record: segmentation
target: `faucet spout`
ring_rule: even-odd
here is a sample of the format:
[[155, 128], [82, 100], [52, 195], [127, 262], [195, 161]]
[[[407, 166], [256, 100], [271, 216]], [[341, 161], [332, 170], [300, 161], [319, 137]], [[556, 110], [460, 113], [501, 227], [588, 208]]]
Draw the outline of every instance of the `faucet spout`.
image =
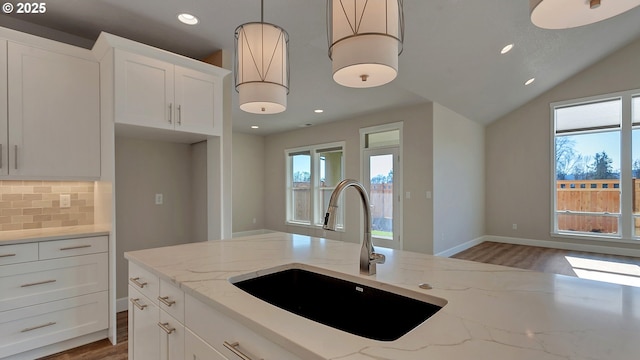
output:
[[355, 180], [349, 179], [345, 179], [338, 184], [332, 193], [329, 203], [327, 211], [325, 216], [323, 228], [334, 232], [336, 228], [336, 215], [338, 207], [338, 201], [339, 197], [346, 188], [353, 187], [357, 190], [361, 197], [364, 213], [364, 236], [360, 256], [360, 270], [361, 274], [370, 275], [376, 274], [376, 265], [385, 263], [385, 255], [376, 253], [371, 241], [371, 214], [369, 198], [366, 190], [363, 185]]

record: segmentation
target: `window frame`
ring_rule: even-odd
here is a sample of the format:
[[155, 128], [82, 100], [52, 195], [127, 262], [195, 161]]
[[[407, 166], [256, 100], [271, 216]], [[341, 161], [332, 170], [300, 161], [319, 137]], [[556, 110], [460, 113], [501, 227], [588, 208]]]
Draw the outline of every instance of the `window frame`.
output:
[[[320, 174], [320, 153], [326, 152], [326, 150], [332, 150], [337, 151], [339, 147], [342, 153], [340, 166], [343, 179], [345, 175], [345, 168], [346, 148], [344, 140], [336, 142], [325, 143], [286, 149], [284, 150], [285, 162], [285, 224], [289, 226], [296, 226], [315, 229], [322, 228], [322, 224], [317, 221], [324, 218], [324, 211], [317, 208], [316, 204], [320, 201], [318, 193], [321, 187]], [[292, 195], [291, 190], [291, 186], [293, 178], [292, 167], [292, 154], [304, 152], [310, 152], [310, 189], [311, 193], [309, 197], [309, 222], [294, 220], [292, 219], [294, 211], [291, 206]], [[338, 224], [344, 224], [338, 226], [336, 231], [345, 232], [344, 217], [344, 212], [340, 212], [337, 221]], [[344, 200], [340, 199], [339, 207], [344, 208]]]
[[[633, 128], [632, 107], [634, 98], [640, 97], [640, 89], [631, 90], [551, 103], [550, 108], [550, 164], [551, 168], [550, 175], [550, 236], [555, 237], [582, 239], [590, 239], [602, 241], [624, 242], [637, 244], [640, 239], [640, 234], [635, 234], [634, 227], [634, 220], [632, 197], [633, 190], [632, 185], [632, 134]], [[558, 230], [557, 213], [557, 201], [556, 182], [557, 178], [556, 167], [556, 109], [605, 101], [615, 99], [621, 99], [620, 150], [620, 177], [619, 181], [620, 201], [620, 210], [618, 234], [605, 234]], [[560, 136], [566, 136], [567, 132], [561, 132]], [[589, 131], [576, 131], [575, 133], [585, 133]]]

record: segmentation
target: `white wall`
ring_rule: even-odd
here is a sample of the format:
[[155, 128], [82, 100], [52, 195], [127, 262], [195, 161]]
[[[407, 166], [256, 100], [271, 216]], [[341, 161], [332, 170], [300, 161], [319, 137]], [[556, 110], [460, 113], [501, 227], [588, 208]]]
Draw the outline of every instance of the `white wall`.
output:
[[433, 193], [434, 219], [434, 253], [441, 253], [475, 239], [479, 238], [485, 234], [484, 225], [484, 210], [485, 204], [484, 195], [485, 179], [484, 170], [485, 166], [484, 155], [484, 127], [434, 102], [433, 149], [433, 177], [434, 189]]
[[263, 136], [238, 133], [233, 133], [233, 173], [232, 171], [233, 187], [232, 191], [233, 197], [233, 233], [263, 229], [265, 228], [264, 203], [265, 189], [264, 185], [265, 169], [265, 157], [264, 153], [265, 141]]
[[[391, 110], [283, 133], [267, 136], [265, 140], [264, 152], [265, 156], [265, 212], [265, 227], [272, 230], [306, 234], [353, 242], [361, 242], [360, 216], [361, 208], [360, 199], [355, 191], [346, 191], [345, 232], [326, 232], [319, 228], [308, 228], [297, 226], [286, 225], [285, 220], [285, 149], [341, 141], [345, 141], [345, 177], [361, 180], [359, 128], [404, 121], [403, 165], [404, 175], [404, 190], [416, 194], [425, 194], [427, 190], [433, 190], [432, 175], [433, 162], [432, 145], [432, 124], [433, 108], [431, 102], [420, 105]], [[433, 209], [431, 201], [424, 196], [411, 197], [403, 200], [403, 216], [404, 249], [426, 253], [433, 253]], [[234, 198], [234, 205], [239, 201]], [[238, 159], [234, 156], [234, 162]]]
[[[615, 92], [640, 88], [640, 39], [636, 41], [576, 75], [518, 109], [489, 125], [486, 129], [486, 229], [487, 235], [547, 241], [563, 244], [587, 244], [639, 249], [640, 244], [624, 244], [551, 237], [551, 192], [550, 188], [551, 176], [551, 136], [550, 103]], [[512, 224], [517, 224], [517, 230], [512, 230]]]

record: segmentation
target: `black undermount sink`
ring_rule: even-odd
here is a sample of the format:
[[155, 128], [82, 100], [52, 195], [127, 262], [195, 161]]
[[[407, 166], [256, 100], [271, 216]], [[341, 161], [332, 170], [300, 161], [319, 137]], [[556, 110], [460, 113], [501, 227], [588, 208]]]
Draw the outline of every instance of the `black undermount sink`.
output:
[[[353, 277], [358, 283], [320, 273], [306, 265], [294, 264], [282, 269], [263, 270], [264, 275], [256, 274], [243, 275], [230, 279], [231, 283], [250, 294], [264, 301], [287, 311], [334, 328], [367, 338], [383, 341], [391, 341], [396, 340], [422, 323], [437, 312], [446, 304], [446, 300], [372, 281], [372, 286], [363, 285], [361, 279]], [[393, 291], [388, 291], [372, 287], [379, 284]], [[398, 293], [413, 293], [415, 297], [406, 296]], [[350, 276], [336, 273], [335, 275], [345, 278]]]

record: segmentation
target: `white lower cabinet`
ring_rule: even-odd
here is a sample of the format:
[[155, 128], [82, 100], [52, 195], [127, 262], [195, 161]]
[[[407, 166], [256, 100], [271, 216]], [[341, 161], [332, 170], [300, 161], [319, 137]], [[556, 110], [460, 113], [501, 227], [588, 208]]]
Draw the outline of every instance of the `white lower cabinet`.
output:
[[259, 360], [302, 360], [300, 358], [233, 319], [225, 315], [183, 291], [175, 285], [130, 262], [129, 305], [129, 360], [159, 359], [164, 360]]
[[[150, 284], [159, 284], [158, 277], [152, 278], [150, 274], [146, 274], [142, 288], [135, 284], [129, 283], [129, 313], [128, 317], [129, 331], [129, 359], [144, 360], [185, 360], [185, 330], [184, 325], [170, 314], [180, 317], [181, 312], [183, 315], [184, 302], [181, 298], [183, 292], [163, 280], [159, 295], [153, 294], [160, 305], [158, 305], [140, 291]], [[141, 269], [134, 266], [129, 268], [139, 274]], [[138, 276], [130, 276], [133, 280]], [[180, 294], [175, 294], [177, 289]], [[140, 279], [135, 281], [140, 283]]]
[[196, 335], [188, 329], [185, 330], [185, 360], [229, 360], [223, 356], [215, 349], [209, 345], [203, 340]]
[[159, 308], [146, 297], [129, 285], [128, 325], [129, 337], [129, 346], [128, 350], [129, 359], [142, 360], [156, 360], [160, 358], [160, 334], [158, 326], [159, 318]]
[[0, 359], [30, 359], [51, 354], [107, 337], [108, 320], [108, 236], [46, 241], [9, 245], [0, 245], [0, 280]]

